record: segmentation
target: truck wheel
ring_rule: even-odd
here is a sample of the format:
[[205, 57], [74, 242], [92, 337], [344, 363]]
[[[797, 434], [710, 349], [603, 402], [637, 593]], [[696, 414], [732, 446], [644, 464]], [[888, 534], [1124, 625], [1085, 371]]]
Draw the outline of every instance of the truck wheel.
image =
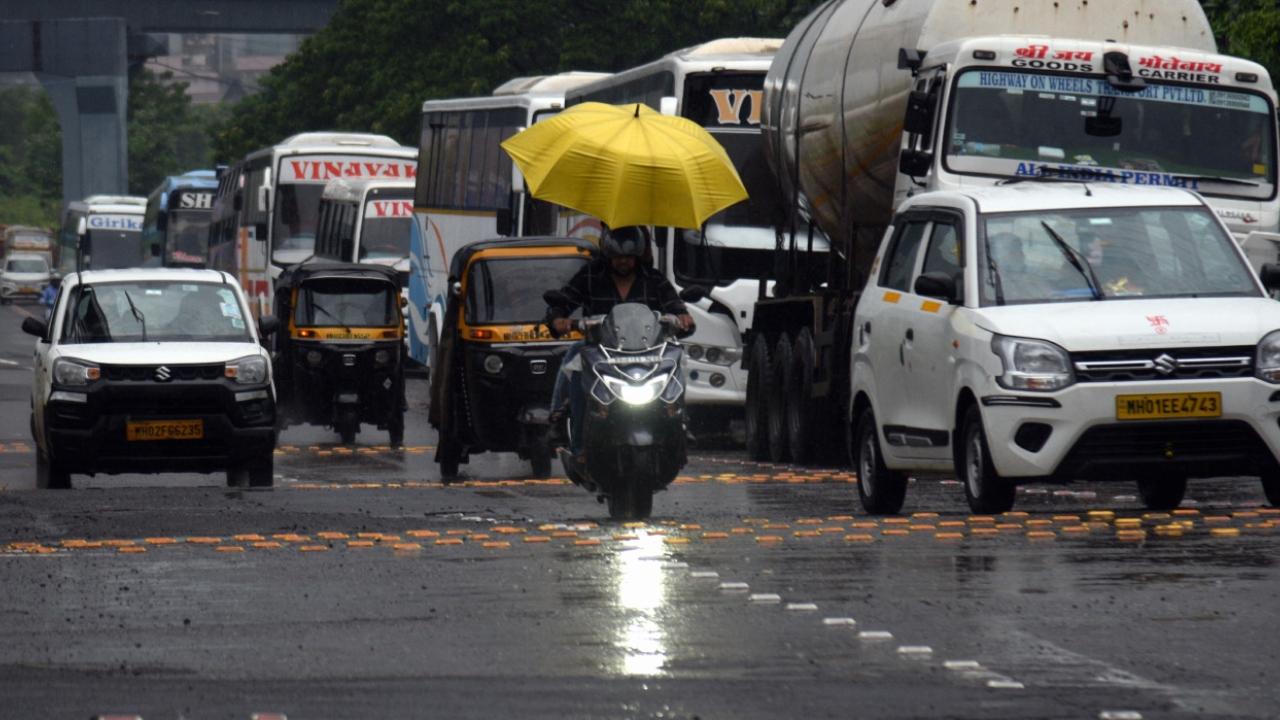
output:
[[786, 421], [787, 407], [787, 376], [790, 371], [792, 359], [792, 348], [790, 340], [785, 334], [777, 340], [772, 356], [769, 371], [768, 422], [768, 459], [774, 462], [784, 462], [789, 458], [788, 437]]
[[747, 455], [752, 460], [765, 460], [768, 456], [768, 404], [771, 393], [770, 356], [767, 339], [763, 334], [757, 334], [750, 345], [748, 364], [749, 370], [744, 415]]
[[957, 453], [956, 472], [964, 486], [967, 500], [973, 513], [981, 515], [997, 514], [1009, 511], [1013, 507], [1016, 496], [1016, 485], [999, 477], [991, 461], [989, 448], [982, 425], [980, 411], [975, 404], [967, 409], [961, 427], [961, 442]]
[[274, 453], [268, 453], [262, 457], [250, 463], [245, 469], [245, 478], [249, 487], [272, 487], [274, 483]]
[[535, 440], [530, 450], [529, 455], [533, 476], [538, 479], [545, 479], [551, 477], [552, 467], [552, 451], [547, 436], [544, 434]]
[[908, 481], [905, 473], [890, 469], [884, 464], [880, 446], [878, 430], [873, 411], [868, 408], [856, 421], [855, 447], [859, 498], [865, 511], [874, 515], [898, 514], [904, 502]]
[[1184, 476], [1171, 474], [1163, 477], [1153, 476], [1143, 476], [1136, 479], [1140, 497], [1145, 507], [1150, 510], [1170, 510], [1176, 508], [1181, 504], [1185, 495], [1188, 479]]
[[403, 446], [404, 432], [404, 409], [398, 409], [392, 413], [391, 417], [388, 423], [389, 443], [392, 448], [399, 448]]
[[37, 448], [36, 455], [36, 488], [41, 489], [70, 489], [71, 485], [69, 473], [64, 470], [55, 462]]
[[791, 367], [786, 388], [788, 444], [793, 461], [798, 464], [807, 464], [814, 460], [813, 429], [815, 425], [815, 404], [811, 401], [814, 375], [815, 351], [811, 331], [805, 327], [798, 334], [794, 345]]

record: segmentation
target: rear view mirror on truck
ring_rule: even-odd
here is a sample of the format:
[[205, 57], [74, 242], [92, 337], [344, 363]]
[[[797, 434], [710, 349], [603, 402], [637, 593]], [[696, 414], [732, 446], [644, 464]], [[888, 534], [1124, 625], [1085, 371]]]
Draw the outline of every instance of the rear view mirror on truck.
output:
[[1259, 274], [1261, 280], [1265, 288], [1270, 291], [1280, 290], [1280, 264], [1270, 263], [1263, 266]]
[[910, 134], [929, 136], [932, 132], [937, 94], [932, 92], [914, 91], [909, 94], [908, 104], [904, 120], [904, 131]]
[[902, 174], [912, 177], [922, 177], [929, 173], [932, 163], [932, 154], [930, 153], [918, 150], [904, 150], [901, 155], [899, 169]]
[[927, 272], [920, 275], [915, 282], [914, 289], [915, 294], [925, 297], [930, 297], [944, 300], [950, 304], [956, 303], [958, 298], [957, 284], [952, 276], [943, 272]]

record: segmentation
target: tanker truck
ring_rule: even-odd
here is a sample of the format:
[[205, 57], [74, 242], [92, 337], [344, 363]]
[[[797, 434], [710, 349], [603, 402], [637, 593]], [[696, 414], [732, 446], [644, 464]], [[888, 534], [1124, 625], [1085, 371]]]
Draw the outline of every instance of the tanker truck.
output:
[[[1278, 223], [1276, 95], [1266, 70], [1256, 63], [1219, 54], [1207, 17], [1196, 0], [1069, 0], [1029, 3], [1024, 0], [830, 0], [797, 24], [774, 58], [763, 89], [762, 134], [765, 154], [783, 197], [784, 217], [778, 224], [773, 288], [760, 284], [744, 360], [748, 370], [746, 421], [748, 453], [758, 459], [812, 461], [820, 448], [843, 447], [828, 438], [848, 423], [851, 322], [860, 291], [875, 268], [870, 266], [895, 206], [920, 192], [1016, 182], [1066, 182], [1188, 188], [1201, 193], [1256, 260], [1275, 261]], [[820, 243], [828, 253], [805, 252]]]

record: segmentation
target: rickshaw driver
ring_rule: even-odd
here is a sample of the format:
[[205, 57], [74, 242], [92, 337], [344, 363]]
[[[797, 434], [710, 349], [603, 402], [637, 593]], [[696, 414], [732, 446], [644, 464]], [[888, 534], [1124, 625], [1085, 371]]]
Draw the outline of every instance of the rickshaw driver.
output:
[[[691, 331], [695, 323], [672, 285], [660, 272], [640, 262], [650, 241], [648, 229], [642, 226], [628, 226], [606, 230], [601, 241], [602, 257], [582, 267], [561, 291], [568, 300], [568, 305], [550, 307], [551, 330], [559, 337], [572, 330], [570, 315], [579, 306], [587, 316], [606, 314], [616, 305], [626, 302], [641, 303], [656, 311], [677, 316], [684, 332]], [[571, 345], [564, 357], [553, 390], [550, 419], [552, 438], [563, 442], [563, 420], [567, 410], [573, 431], [570, 452], [576, 455], [581, 454], [582, 416], [585, 410], [585, 399], [578, 376], [580, 368], [576, 362], [583, 340]], [[569, 386], [568, 409], [564, 396], [567, 382]]]

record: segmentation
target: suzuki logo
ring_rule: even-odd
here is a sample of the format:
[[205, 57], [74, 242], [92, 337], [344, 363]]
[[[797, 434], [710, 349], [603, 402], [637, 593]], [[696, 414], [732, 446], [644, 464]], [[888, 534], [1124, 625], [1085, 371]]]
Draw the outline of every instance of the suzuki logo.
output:
[[1176, 359], [1167, 354], [1163, 354], [1154, 359], [1155, 370], [1160, 373], [1167, 376], [1175, 372], [1178, 367], [1178, 363]]
[[159, 366], [155, 372], [155, 379], [160, 382], [168, 382], [171, 378], [171, 372], [167, 366]]

